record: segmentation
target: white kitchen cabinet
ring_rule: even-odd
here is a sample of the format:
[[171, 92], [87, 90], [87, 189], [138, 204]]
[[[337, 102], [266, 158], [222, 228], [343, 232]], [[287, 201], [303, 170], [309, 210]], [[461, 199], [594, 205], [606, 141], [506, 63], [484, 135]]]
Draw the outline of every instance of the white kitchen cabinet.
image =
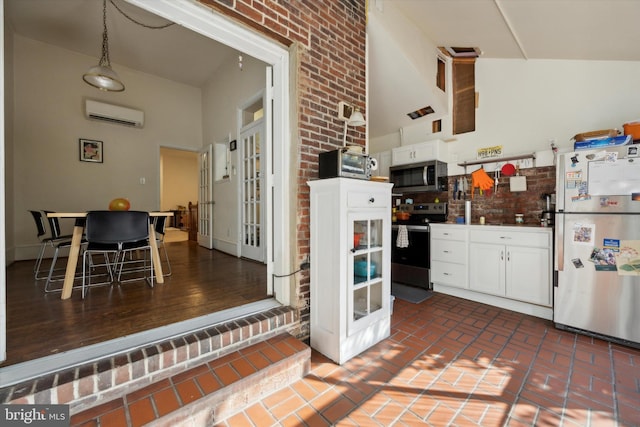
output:
[[[431, 224], [431, 279], [434, 291], [472, 300], [547, 319], [552, 319], [552, 230], [547, 228], [512, 226], [459, 225], [457, 224]], [[460, 244], [464, 244], [466, 253]]]
[[468, 288], [468, 230], [458, 225], [444, 224], [431, 224], [430, 228], [431, 236], [430, 252], [431, 254], [431, 282], [459, 288]]
[[394, 166], [414, 163], [432, 160], [439, 160], [444, 162], [448, 162], [447, 155], [447, 148], [444, 142], [440, 140], [434, 140], [421, 143], [394, 148], [392, 151], [391, 165]]
[[537, 232], [530, 228], [522, 231], [502, 230], [488, 230], [475, 228], [470, 230], [469, 237], [469, 274], [472, 279], [469, 288], [476, 291], [488, 293], [543, 306], [551, 307], [551, 234], [546, 230]]
[[308, 182], [311, 189], [310, 208], [310, 339], [312, 347], [340, 365], [390, 335], [390, 280], [391, 192], [392, 184], [345, 178], [333, 178]]

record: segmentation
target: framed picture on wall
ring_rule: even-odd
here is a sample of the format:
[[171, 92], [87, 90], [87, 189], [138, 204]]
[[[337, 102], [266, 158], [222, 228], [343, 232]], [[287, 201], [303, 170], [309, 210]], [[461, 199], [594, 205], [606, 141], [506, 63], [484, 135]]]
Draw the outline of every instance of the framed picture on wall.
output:
[[103, 162], [103, 142], [101, 141], [85, 139], [79, 139], [79, 151], [80, 161], [88, 162], [101, 163]]

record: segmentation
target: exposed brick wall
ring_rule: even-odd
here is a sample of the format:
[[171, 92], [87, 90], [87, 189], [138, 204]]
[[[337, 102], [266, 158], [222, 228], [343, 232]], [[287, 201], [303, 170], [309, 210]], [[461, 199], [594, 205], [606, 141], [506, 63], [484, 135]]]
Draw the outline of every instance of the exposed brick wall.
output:
[[[365, 0], [199, 0], [204, 4], [254, 29], [284, 45], [298, 44], [298, 57], [290, 60], [297, 60], [298, 85], [297, 89], [298, 99], [291, 102], [298, 107], [298, 134], [293, 136], [293, 142], [297, 147], [298, 160], [297, 169], [293, 174], [297, 180], [297, 209], [296, 250], [297, 258], [301, 263], [309, 253], [309, 188], [306, 181], [317, 178], [318, 153], [336, 148], [342, 145], [344, 125], [337, 117], [337, 106], [339, 101], [345, 101], [357, 107], [365, 114], [366, 91], [365, 60], [366, 11]], [[297, 292], [301, 329], [299, 338], [309, 337], [309, 276], [306, 270], [297, 276]], [[364, 127], [349, 129], [348, 143], [365, 146]]]

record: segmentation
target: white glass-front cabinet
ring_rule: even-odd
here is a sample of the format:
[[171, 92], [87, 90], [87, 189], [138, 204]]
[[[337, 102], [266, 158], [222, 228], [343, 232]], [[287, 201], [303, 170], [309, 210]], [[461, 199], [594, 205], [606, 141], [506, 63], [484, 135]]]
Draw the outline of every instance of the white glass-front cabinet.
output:
[[334, 178], [308, 182], [311, 188], [310, 237], [311, 243], [310, 335], [311, 346], [337, 363], [341, 364], [388, 336], [390, 332], [390, 296], [391, 184], [344, 178]]

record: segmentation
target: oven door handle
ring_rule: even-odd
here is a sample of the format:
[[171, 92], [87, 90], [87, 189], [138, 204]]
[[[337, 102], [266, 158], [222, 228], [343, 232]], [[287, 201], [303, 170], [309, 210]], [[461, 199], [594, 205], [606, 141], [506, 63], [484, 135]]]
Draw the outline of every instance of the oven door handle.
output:
[[[427, 225], [406, 225], [407, 231], [428, 233], [429, 231], [429, 226]], [[392, 225], [392, 230], [398, 230], [400, 226], [400, 225]]]

